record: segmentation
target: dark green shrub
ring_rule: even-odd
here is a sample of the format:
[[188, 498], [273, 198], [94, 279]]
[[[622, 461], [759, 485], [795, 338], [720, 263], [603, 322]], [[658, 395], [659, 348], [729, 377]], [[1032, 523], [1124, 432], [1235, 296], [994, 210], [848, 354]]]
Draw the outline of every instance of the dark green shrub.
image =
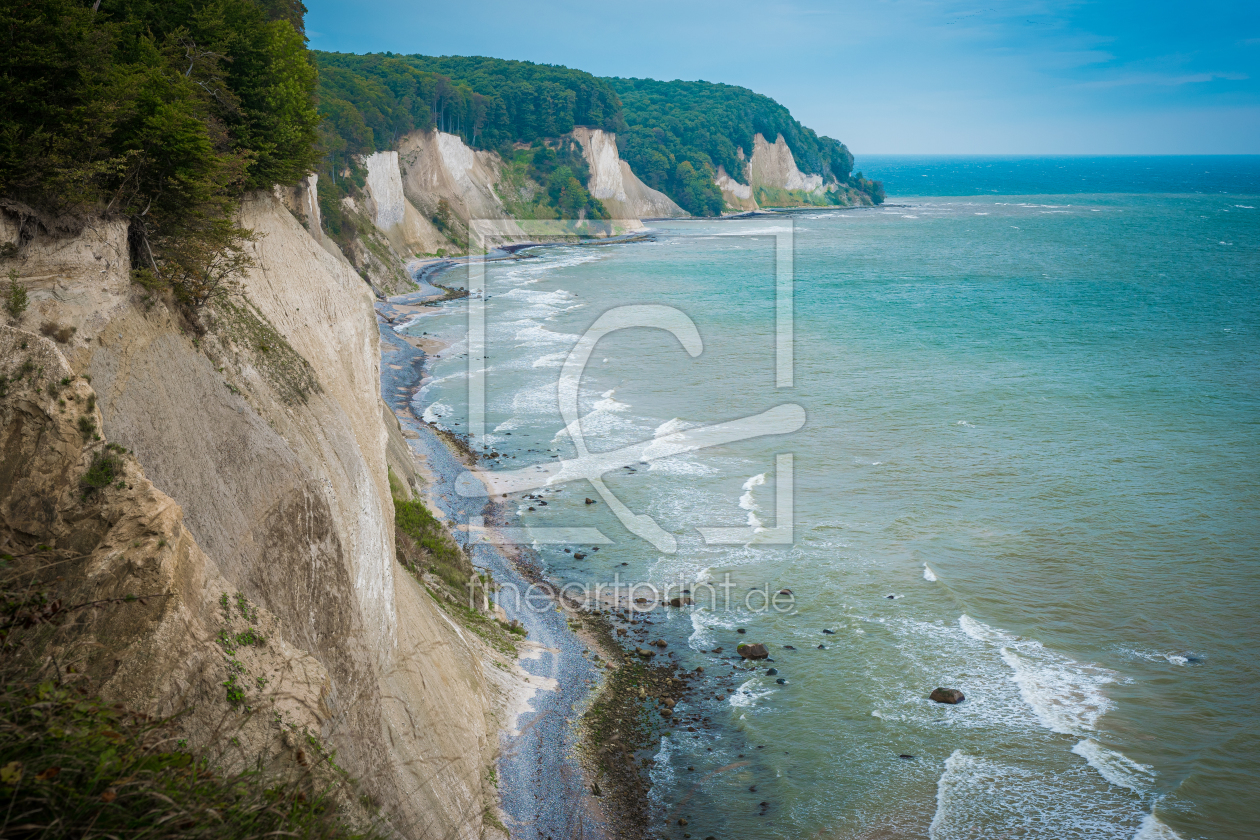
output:
[[115, 479], [121, 476], [123, 464], [119, 459], [105, 452], [101, 452], [95, 456], [88, 470], [80, 481], [85, 489], [99, 490], [113, 483]]

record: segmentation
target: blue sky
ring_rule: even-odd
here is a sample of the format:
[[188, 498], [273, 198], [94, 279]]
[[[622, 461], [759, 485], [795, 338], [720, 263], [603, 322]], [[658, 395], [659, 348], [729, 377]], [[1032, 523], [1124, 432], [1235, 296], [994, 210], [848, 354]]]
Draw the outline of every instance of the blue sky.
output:
[[322, 50], [492, 56], [566, 65], [602, 75], [697, 79], [742, 85], [780, 100], [806, 125], [845, 142], [855, 153], [1120, 154], [1260, 153], [1260, 2], [1029, 2], [889, 0], [863, 2], [710, 0], [637, 0], [625, 3], [394, 0], [307, 0], [310, 46]]

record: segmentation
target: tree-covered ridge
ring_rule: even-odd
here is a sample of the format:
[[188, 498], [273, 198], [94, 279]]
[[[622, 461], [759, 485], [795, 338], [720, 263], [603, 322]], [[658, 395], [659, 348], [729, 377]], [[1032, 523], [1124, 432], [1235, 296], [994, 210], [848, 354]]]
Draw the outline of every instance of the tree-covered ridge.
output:
[[744, 163], [753, 152], [754, 135], [760, 133], [772, 144], [781, 133], [802, 172], [820, 175], [827, 182], [851, 183], [852, 155], [840, 141], [820, 136], [794, 119], [786, 107], [772, 99], [744, 88], [719, 83], [612, 78], [607, 80], [620, 96], [628, 129], [617, 136], [621, 154], [638, 176], [652, 187], [667, 192], [684, 207], [695, 214], [697, 203], [710, 214], [721, 211], [721, 191], [706, 188], [699, 175], [722, 167], [735, 181], [746, 182]]
[[459, 136], [472, 147], [505, 151], [515, 143], [530, 143], [541, 138], [557, 138], [572, 131], [576, 125], [615, 129], [620, 127], [620, 104], [609, 84], [587, 73], [555, 66], [477, 57], [432, 57], [386, 53], [362, 55], [313, 52], [321, 70], [319, 94], [321, 111], [327, 120], [327, 147], [336, 155], [364, 154], [392, 148], [398, 138], [410, 131], [436, 129]]
[[239, 257], [248, 235], [235, 226], [231, 216], [243, 191], [296, 182], [318, 162], [314, 92], [317, 71], [309, 61], [301, 28], [303, 5], [295, 0], [32, 0], [0, 4], [0, 32], [6, 40], [0, 54], [0, 195], [28, 219], [61, 228], [97, 213], [129, 219], [134, 265], [147, 267], [150, 282], [174, 287], [189, 303], [198, 304], [225, 264]]
[[321, 199], [330, 227], [340, 226], [340, 198], [355, 191], [350, 183], [336, 183], [342, 172], [358, 177], [353, 157], [394, 148], [401, 137], [411, 131], [436, 129], [460, 136], [470, 147], [496, 150], [507, 163], [507, 176], [514, 181], [506, 198], [517, 216], [532, 218], [608, 218], [605, 209], [586, 191], [587, 166], [572, 142], [554, 142], [580, 125], [615, 129], [620, 126], [620, 104], [610, 86], [587, 73], [554, 66], [484, 58], [436, 58], [382, 54], [355, 55], [314, 52], [320, 68], [319, 107], [323, 117], [324, 178], [320, 183]]

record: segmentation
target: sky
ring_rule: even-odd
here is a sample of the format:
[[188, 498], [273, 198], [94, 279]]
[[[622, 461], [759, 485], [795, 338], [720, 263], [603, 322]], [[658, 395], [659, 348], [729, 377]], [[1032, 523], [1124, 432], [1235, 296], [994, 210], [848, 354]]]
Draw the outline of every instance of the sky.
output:
[[531, 4], [512, 0], [307, 0], [310, 47], [329, 51], [481, 55], [571, 66], [597, 75], [702, 80], [745, 86], [781, 101], [803, 124], [846, 143], [855, 154], [1260, 154], [1260, 2], [1169, 2], [1161, 0], [1103, 2], [900, 0], [645, 0], [601, 4], [571, 0]]

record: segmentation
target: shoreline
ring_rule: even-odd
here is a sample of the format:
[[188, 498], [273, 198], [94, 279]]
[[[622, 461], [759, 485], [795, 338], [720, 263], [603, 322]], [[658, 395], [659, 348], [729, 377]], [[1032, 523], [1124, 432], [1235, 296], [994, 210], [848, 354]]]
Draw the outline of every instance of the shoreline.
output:
[[[499, 732], [498, 801], [510, 824], [542, 832], [540, 836], [626, 837], [593, 793], [597, 783], [579, 759], [581, 732], [571, 721], [592, 697], [591, 686], [601, 686], [609, 651], [598, 659], [585, 657], [594, 639], [572, 631], [570, 611], [544, 610], [504, 609], [505, 619], [520, 621], [529, 633], [516, 664], [531, 677], [536, 688], [529, 697], [520, 698], [512, 720], [502, 721]], [[412, 453], [432, 481], [426, 501], [449, 524], [466, 521], [470, 515], [484, 515], [488, 525], [505, 525], [511, 513], [504, 504], [462, 498], [453, 490], [456, 477], [477, 458], [462, 436], [435, 428], [415, 415], [409, 404], [428, 376], [426, 350], [394, 331], [395, 324], [385, 315], [378, 317], [382, 354], [382, 396], [399, 420]], [[511, 551], [485, 542], [472, 543], [472, 565], [489, 570], [499, 584], [511, 583], [523, 591], [535, 583], [554, 594], [538, 562], [519, 551]], [[454, 525], [451, 533], [462, 546], [469, 546], [469, 532]], [[378, 311], [391, 305], [378, 301]]]
[[[654, 616], [629, 621], [615, 614], [624, 604], [586, 604], [560, 594], [535, 552], [522, 546], [503, 546], [478, 541], [471, 544], [473, 566], [489, 570], [497, 582], [544, 591], [555, 609], [502, 611], [506, 620], [518, 620], [528, 629], [528, 650], [521, 653], [517, 665], [548, 684], [525, 699], [514, 720], [500, 726], [499, 805], [512, 823], [553, 836], [643, 838], [652, 824], [649, 808], [650, 778], [638, 760], [645, 749], [655, 749], [671, 723], [673, 705], [686, 700], [701, 672], [683, 671], [673, 658], [621, 645], [616, 637], [653, 623]], [[457, 475], [480, 459], [463, 435], [433, 426], [413, 413], [410, 402], [430, 378], [428, 362], [448, 346], [439, 341], [396, 333], [421, 311], [454, 299], [450, 290], [430, 283], [434, 276], [467, 260], [438, 260], [419, 267], [429, 288], [376, 301], [381, 339], [381, 394], [398, 418], [412, 452], [432, 480], [428, 502], [449, 524], [467, 520], [468, 515], [482, 515], [488, 528], [516, 525], [516, 499], [463, 499], [454, 490]], [[507, 247], [497, 260], [533, 258], [518, 251], [573, 243], [522, 243]], [[468, 547], [468, 531], [452, 526], [456, 539]], [[618, 241], [650, 241], [653, 236], [638, 234]], [[602, 240], [581, 245], [617, 244]]]

